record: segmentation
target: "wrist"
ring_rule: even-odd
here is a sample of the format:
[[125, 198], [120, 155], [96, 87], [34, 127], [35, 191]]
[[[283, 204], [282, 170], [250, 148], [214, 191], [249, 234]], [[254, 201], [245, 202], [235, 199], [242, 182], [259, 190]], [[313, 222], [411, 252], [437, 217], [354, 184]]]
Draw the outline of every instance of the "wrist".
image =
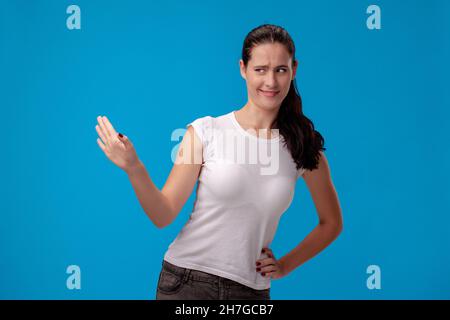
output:
[[140, 172], [141, 172], [144, 167], [143, 163], [139, 160], [139, 161], [132, 165], [127, 167], [125, 170], [126, 173], [130, 176], [130, 175], [134, 175]]
[[283, 276], [287, 276], [290, 272], [292, 270], [289, 270], [288, 266], [286, 264], [286, 260], [284, 259], [280, 259], [279, 261], [281, 272]]

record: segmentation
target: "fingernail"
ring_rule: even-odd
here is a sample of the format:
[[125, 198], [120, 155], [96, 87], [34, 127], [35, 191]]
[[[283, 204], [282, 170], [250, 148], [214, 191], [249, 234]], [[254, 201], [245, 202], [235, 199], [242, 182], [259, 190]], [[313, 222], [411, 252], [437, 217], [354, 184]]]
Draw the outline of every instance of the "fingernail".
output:
[[120, 133], [119, 132], [119, 136], [122, 138], [124, 136]]
[[265, 276], [265, 273], [262, 273], [262, 276]]
[[260, 262], [257, 262], [256, 265], [259, 266], [260, 264]]
[[262, 269], [259, 268], [257, 268], [256, 271], [258, 272]]
[[265, 249], [264, 250], [263, 248], [262, 253], [265, 253]]

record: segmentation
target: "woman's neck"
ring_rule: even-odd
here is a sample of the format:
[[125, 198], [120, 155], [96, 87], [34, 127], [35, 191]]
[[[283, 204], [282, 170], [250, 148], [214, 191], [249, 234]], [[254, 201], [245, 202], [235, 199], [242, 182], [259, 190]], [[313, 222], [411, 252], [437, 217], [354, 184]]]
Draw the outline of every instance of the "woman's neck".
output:
[[256, 129], [254, 130], [264, 129], [269, 130], [272, 124], [275, 120], [277, 116], [279, 108], [272, 110], [266, 110], [258, 107], [248, 102], [246, 105], [235, 113], [238, 121], [244, 129]]

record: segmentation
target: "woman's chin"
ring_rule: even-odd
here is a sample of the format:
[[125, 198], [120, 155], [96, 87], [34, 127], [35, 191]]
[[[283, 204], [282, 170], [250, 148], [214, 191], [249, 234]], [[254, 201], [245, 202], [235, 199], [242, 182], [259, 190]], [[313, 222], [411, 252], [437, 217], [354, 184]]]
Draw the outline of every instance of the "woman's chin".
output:
[[267, 111], [273, 111], [278, 109], [281, 104], [282, 103], [269, 102], [269, 103], [266, 101], [261, 101], [261, 102], [257, 104], [263, 109]]

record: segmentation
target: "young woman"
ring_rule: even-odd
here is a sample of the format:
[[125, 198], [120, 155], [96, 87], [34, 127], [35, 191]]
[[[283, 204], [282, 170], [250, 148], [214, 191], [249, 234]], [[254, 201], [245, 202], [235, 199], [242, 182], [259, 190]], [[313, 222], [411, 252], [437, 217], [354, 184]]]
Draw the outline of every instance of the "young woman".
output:
[[[293, 41], [287, 31], [278, 26], [265, 24], [254, 29], [245, 37], [240, 64], [240, 71], [247, 84], [248, 101], [242, 108], [216, 117], [206, 116], [189, 123], [179, 148], [176, 161], [161, 192], [152, 182], [131, 141], [125, 136], [116, 132], [107, 118], [98, 116], [96, 129], [101, 139], [97, 139], [98, 144], [109, 159], [127, 173], [142, 207], [153, 223], [161, 229], [174, 220], [185, 204], [198, 180], [195, 204], [189, 220], [169, 247], [164, 257], [157, 287], [156, 299], [270, 299], [270, 280], [284, 277], [321, 251], [337, 238], [343, 227], [341, 210], [324, 151], [324, 140], [311, 121], [303, 114], [301, 100], [294, 80], [298, 64]], [[269, 247], [274, 237], [280, 217], [292, 202], [296, 181], [302, 176], [312, 196], [319, 218], [319, 223], [303, 241], [286, 255], [278, 259]], [[251, 142], [256, 148], [249, 147], [249, 143], [238, 144], [238, 156], [249, 155], [253, 160], [265, 153], [259, 150], [270, 148], [270, 156], [261, 161], [251, 161], [245, 157], [244, 161], [236, 161], [236, 138], [242, 142]], [[231, 135], [234, 139], [222, 139]]]

